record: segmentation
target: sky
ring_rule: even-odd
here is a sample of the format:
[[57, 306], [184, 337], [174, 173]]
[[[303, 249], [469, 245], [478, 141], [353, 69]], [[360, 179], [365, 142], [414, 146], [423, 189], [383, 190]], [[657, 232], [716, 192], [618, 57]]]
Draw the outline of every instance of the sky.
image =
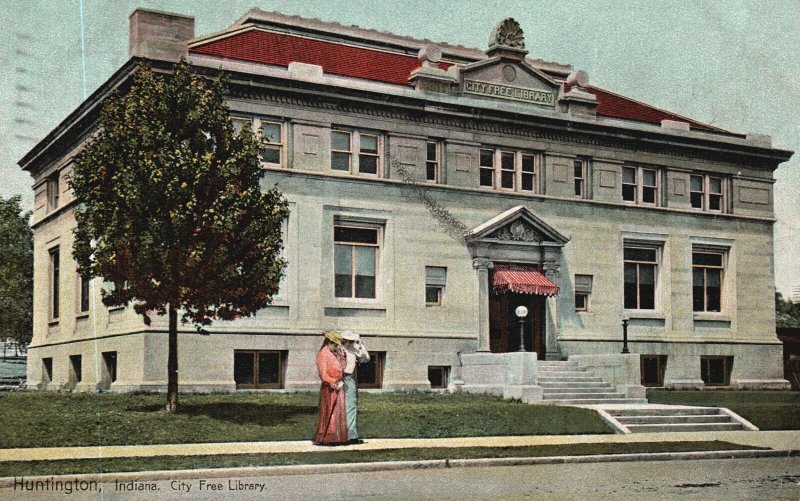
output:
[[[507, 17], [514, 17], [523, 28], [530, 57], [569, 64], [588, 73], [591, 84], [733, 132], [771, 135], [776, 148], [800, 150], [800, 1], [681, 0], [643, 1], [636, 0], [482, 1], [441, 0], [251, 0], [0, 0], [4, 15], [0, 16], [0, 197], [21, 194], [25, 208], [32, 207], [31, 177], [17, 166], [17, 161], [48, 133], [128, 59], [128, 16], [137, 6], [194, 16], [197, 36], [226, 29], [252, 7], [423, 38], [485, 49], [493, 25]], [[800, 283], [800, 153], [775, 171], [775, 242], [777, 290], [788, 297]]]

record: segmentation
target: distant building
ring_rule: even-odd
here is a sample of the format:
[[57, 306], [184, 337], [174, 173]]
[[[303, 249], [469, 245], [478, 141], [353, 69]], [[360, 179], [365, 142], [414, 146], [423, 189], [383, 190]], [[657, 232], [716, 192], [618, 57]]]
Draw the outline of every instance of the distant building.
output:
[[[147, 327], [131, 309], [105, 309], [97, 299], [97, 285], [80, 281], [71, 254], [75, 201], [67, 186], [72, 160], [97, 123], [100, 106], [111, 91], [125, 84], [144, 59], [161, 72], [181, 56], [211, 75], [221, 68], [231, 74], [229, 104], [236, 125], [249, 122], [263, 135], [264, 187], [278, 183], [292, 209], [285, 232], [287, 273], [275, 302], [253, 318], [213, 324], [207, 337], [185, 328], [180, 335], [180, 383], [183, 390], [218, 391], [257, 388], [313, 389], [318, 383], [314, 360], [323, 328], [351, 329], [361, 333], [376, 363], [360, 370], [361, 385], [391, 389], [461, 388], [465, 355], [516, 352], [523, 330], [525, 347], [540, 359], [561, 359], [573, 355], [620, 353], [623, 318], [629, 319], [630, 351], [641, 355], [642, 384], [672, 387], [784, 387], [781, 345], [775, 334], [773, 255], [773, 173], [793, 152], [773, 148], [769, 137], [733, 133], [664, 111], [589, 84], [587, 76], [570, 66], [529, 58], [521, 28], [509, 18], [494, 29], [487, 52], [253, 9], [224, 32], [195, 38], [193, 18], [138, 10], [131, 17], [130, 60], [19, 162], [35, 179], [35, 326], [27, 378], [31, 388], [126, 391], [166, 389], [167, 342], [165, 318]], [[520, 324], [514, 312], [522, 305], [529, 310]]]
[[796, 304], [800, 304], [800, 286], [797, 286], [792, 289], [791, 299], [792, 303]]

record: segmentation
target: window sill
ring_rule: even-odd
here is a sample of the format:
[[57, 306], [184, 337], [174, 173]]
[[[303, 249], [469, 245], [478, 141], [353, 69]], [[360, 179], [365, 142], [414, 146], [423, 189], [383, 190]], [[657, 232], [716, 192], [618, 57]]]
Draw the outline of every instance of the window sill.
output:
[[707, 312], [693, 312], [693, 319], [696, 321], [710, 321], [727, 322], [731, 322], [731, 317], [725, 313]]
[[658, 311], [640, 310], [624, 310], [624, 318], [631, 319], [644, 319], [665, 320], [665, 316], [663, 312]]
[[89, 312], [78, 312], [80, 313], [76, 313], [76, 319], [78, 320], [87, 319], [89, 316]]
[[53, 319], [49, 320], [48, 325], [50, 327], [57, 326], [59, 323], [59, 319], [57, 318], [55, 319]]

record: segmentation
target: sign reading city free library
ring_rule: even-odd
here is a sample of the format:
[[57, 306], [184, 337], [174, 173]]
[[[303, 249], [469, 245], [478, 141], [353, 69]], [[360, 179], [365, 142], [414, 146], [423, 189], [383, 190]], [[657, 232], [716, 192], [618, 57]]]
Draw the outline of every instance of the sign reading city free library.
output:
[[536, 104], [554, 106], [555, 95], [551, 92], [504, 85], [467, 79], [464, 82], [463, 88], [465, 93], [499, 98]]

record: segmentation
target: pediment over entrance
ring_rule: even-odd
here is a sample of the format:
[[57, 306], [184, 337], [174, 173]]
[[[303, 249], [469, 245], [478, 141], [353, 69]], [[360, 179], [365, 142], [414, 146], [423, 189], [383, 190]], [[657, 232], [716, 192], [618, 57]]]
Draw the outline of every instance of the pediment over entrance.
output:
[[548, 225], [524, 206], [516, 206], [504, 212], [469, 231], [466, 237], [468, 243], [484, 242], [491, 243], [515, 243], [537, 245], [548, 244], [560, 247], [566, 244], [570, 239]]

